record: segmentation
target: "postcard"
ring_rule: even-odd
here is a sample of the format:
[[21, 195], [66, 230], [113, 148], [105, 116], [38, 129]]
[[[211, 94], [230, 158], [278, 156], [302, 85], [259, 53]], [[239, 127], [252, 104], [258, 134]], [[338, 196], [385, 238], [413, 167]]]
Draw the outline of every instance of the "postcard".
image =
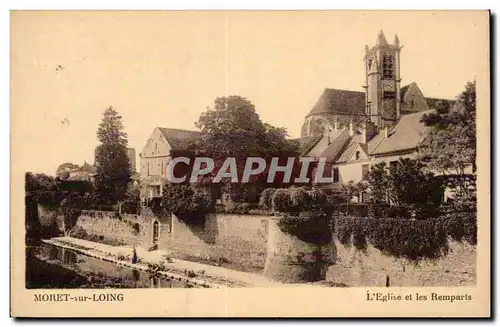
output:
[[11, 317], [23, 317], [484, 317], [490, 317], [490, 11], [26, 11], [11, 11]]

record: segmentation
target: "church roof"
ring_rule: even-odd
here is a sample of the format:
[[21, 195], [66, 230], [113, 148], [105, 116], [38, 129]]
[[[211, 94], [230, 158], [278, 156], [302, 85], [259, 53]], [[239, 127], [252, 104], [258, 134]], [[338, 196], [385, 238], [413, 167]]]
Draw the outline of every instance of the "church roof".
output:
[[[425, 97], [425, 100], [427, 104], [430, 109], [435, 109], [438, 102], [447, 102], [451, 104], [449, 105], [453, 105], [455, 101], [453, 100], [439, 98], [435, 98]], [[402, 87], [401, 86], [400, 95], [402, 102], [406, 93], [410, 87], [413, 87], [417, 89], [421, 92], [416, 82], [411, 82], [411, 83]]]
[[365, 111], [365, 92], [334, 89], [330, 89], [326, 88], [312, 109], [307, 116], [322, 114], [337, 114], [352, 115], [350, 114], [359, 115], [360, 114], [364, 115]]
[[417, 147], [424, 137], [425, 127], [424, 123], [420, 121], [423, 115], [433, 112], [433, 109], [412, 114], [402, 116], [400, 120], [389, 132], [389, 135], [386, 139], [383, 131], [369, 142], [370, 145], [373, 141], [371, 155], [383, 154], [387, 153], [411, 150]]
[[167, 141], [173, 149], [185, 149], [193, 142], [200, 139], [201, 135], [201, 132], [197, 131], [178, 129], [169, 128], [157, 127]]

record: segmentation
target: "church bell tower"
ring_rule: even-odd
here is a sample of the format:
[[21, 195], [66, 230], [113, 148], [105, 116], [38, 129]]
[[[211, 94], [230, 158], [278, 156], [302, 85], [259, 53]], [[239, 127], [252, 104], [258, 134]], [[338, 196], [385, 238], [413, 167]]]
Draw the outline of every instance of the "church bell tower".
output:
[[370, 49], [368, 46], [365, 46], [365, 55], [364, 59], [365, 63], [365, 113], [375, 125], [381, 128], [387, 125], [395, 124], [400, 119], [400, 105], [401, 101], [400, 96], [401, 83], [400, 70], [400, 54], [401, 48], [397, 35], [395, 35], [393, 44], [388, 44], [383, 32], [381, 30], [378, 35], [376, 45]]

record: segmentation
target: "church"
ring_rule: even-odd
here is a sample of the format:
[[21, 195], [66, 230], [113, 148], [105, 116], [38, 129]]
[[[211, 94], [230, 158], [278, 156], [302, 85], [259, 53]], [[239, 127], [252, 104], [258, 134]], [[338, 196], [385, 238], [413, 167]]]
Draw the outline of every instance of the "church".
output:
[[356, 183], [364, 179], [371, 166], [383, 161], [392, 164], [403, 158], [414, 157], [416, 148], [424, 136], [425, 126], [420, 121], [423, 115], [430, 112], [444, 103], [453, 104], [452, 100], [429, 98], [425, 97], [415, 82], [402, 86], [400, 66], [402, 46], [396, 34], [392, 44], [388, 42], [382, 30], [377, 37], [375, 45], [371, 47], [365, 46], [364, 64], [365, 68], [364, 91], [356, 91], [336, 89], [325, 89], [306, 117], [301, 130], [301, 136], [298, 140], [301, 146], [301, 156], [325, 157], [332, 168], [334, 182], [347, 183], [351, 181]]

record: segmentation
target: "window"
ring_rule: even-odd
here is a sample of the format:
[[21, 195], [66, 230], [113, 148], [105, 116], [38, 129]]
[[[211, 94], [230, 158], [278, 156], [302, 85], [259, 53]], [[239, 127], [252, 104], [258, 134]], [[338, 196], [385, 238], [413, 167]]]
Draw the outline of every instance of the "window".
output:
[[339, 168], [333, 168], [333, 173], [332, 171], [333, 178], [333, 182], [339, 182]]
[[398, 161], [390, 161], [389, 166], [392, 167], [396, 166], [398, 163]]
[[393, 56], [390, 54], [384, 54], [383, 59], [383, 78], [388, 79], [394, 78], [394, 67]]
[[365, 180], [367, 179], [369, 171], [369, 166], [367, 163], [366, 165], [362, 165], [362, 179]]
[[414, 108], [414, 97], [412, 97], [410, 103], [411, 108]]
[[324, 125], [323, 124], [320, 120], [317, 120], [311, 123], [311, 135], [320, 135], [324, 133], [325, 129]]
[[360, 158], [360, 151], [356, 151], [355, 156], [355, 160], [359, 160]]

